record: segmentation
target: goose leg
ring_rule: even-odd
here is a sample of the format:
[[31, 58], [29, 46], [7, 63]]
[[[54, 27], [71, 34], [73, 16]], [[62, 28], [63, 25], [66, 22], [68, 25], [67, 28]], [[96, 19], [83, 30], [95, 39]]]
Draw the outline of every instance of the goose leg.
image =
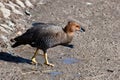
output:
[[52, 66], [53, 68], [54, 65], [48, 62], [48, 60], [47, 53], [44, 53], [45, 63], [43, 63], [49, 66]]
[[40, 49], [37, 48], [31, 60], [32, 60], [32, 64], [37, 64], [36, 57], [37, 53], [38, 55], [38, 50]]

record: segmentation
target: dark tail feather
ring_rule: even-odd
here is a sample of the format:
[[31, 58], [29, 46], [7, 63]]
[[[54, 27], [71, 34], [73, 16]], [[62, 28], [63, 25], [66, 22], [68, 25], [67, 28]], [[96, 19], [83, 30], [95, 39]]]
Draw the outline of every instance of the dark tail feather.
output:
[[10, 47], [13, 47], [14, 48], [22, 44], [18, 42], [17, 42]]

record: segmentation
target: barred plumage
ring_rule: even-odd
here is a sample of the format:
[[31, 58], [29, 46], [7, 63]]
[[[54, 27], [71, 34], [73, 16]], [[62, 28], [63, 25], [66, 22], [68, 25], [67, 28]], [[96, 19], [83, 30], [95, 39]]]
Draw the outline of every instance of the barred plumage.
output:
[[[13, 48], [18, 46], [21, 45], [29, 44], [30, 45], [33, 47], [37, 47], [35, 48], [43, 50], [43, 51], [45, 55], [46, 53], [48, 48], [54, 47], [58, 45], [68, 45], [68, 43], [70, 43], [72, 41], [74, 34], [75, 31], [82, 29], [84, 32], [84, 29], [80, 27], [81, 26], [77, 23], [73, 21], [70, 21], [65, 27], [65, 28], [60, 27], [52, 24], [46, 23], [34, 23], [32, 28], [28, 29], [25, 33], [20, 36], [16, 37], [17, 38], [11, 39], [15, 41], [15, 44], [12, 45]], [[48, 64], [48, 59], [47, 61], [46, 54], [45, 56], [46, 62], [44, 63]], [[33, 60], [33, 58], [35, 58], [36, 55], [33, 56], [32, 61], [35, 62], [35, 60]]]

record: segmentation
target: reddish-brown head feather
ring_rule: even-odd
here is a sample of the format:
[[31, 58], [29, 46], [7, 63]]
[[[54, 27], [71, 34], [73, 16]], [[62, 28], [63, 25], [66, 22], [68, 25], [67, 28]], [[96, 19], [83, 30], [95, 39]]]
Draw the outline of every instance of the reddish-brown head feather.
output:
[[73, 32], [80, 30], [80, 26], [77, 22], [71, 21], [70, 20], [64, 29], [65, 32], [72, 35], [73, 34], [75, 33]]

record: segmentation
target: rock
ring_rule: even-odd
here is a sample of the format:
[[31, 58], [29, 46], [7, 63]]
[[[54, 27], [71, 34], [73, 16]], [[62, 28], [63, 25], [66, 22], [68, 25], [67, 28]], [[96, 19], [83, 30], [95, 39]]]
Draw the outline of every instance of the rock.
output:
[[11, 13], [9, 12], [11, 11], [3, 7], [0, 8], [2, 9], [0, 9], [4, 18], [9, 18], [9, 17]]
[[17, 33], [18, 37], [20, 35], [22, 35], [22, 33], [23, 32], [19, 31]]
[[9, 18], [10, 14], [11, 16], [11, 11], [9, 9], [5, 8], [5, 4], [4, 6], [3, 3], [0, 2], [0, 10], [2, 14], [3, 17], [5, 18]]
[[15, 14], [22, 15], [23, 15], [23, 13], [17, 9], [15, 7], [12, 3], [10, 4], [5, 4], [10, 7], [13, 13], [14, 12]]
[[0, 26], [0, 31], [4, 32], [8, 34], [8, 31], [4, 28]]
[[5, 5], [4, 4], [0, 2], [0, 7], [5, 7]]
[[25, 12], [26, 15], [31, 16], [30, 12], [27, 10]]
[[22, 15], [24, 14], [20, 11], [14, 8], [12, 8], [12, 11], [16, 14]]
[[7, 48], [8, 46], [7, 47], [8, 38], [6, 36], [0, 35], [0, 46], [3, 48]]
[[20, 8], [20, 6], [19, 6], [14, 3], [10, 1], [9, 0], [9, 4], [12, 5], [17, 8]]
[[1, 26], [6, 29], [8, 29], [12, 31], [13, 29], [8, 26], [9, 25], [4, 24], [0, 24], [0, 26]]
[[25, 8], [25, 6], [23, 2], [19, 0], [16, 0], [16, 2], [20, 7]]
[[6, 36], [0, 35], [1, 39], [5, 42], [9, 41], [8, 40], [8, 38]]
[[0, 43], [0, 46], [3, 48], [7, 48], [9, 46], [7, 44], [3, 42], [4, 43]]
[[86, 5], [92, 5], [92, 3], [88, 2], [86, 2]]
[[31, 8], [33, 7], [32, 3], [28, 0], [25, 0], [25, 5]]
[[8, 20], [6, 20], [6, 22], [8, 26], [9, 27], [13, 30], [15, 30], [15, 25], [12, 21]]
[[8, 22], [8, 26], [13, 28], [15, 25], [13, 22], [9, 21]]
[[12, 31], [13, 29], [7, 25], [5, 24], [0, 24], [0, 26], [2, 26], [4, 28]]
[[115, 71], [113, 70], [107, 69], [107, 72], [111, 72], [111, 73]]

